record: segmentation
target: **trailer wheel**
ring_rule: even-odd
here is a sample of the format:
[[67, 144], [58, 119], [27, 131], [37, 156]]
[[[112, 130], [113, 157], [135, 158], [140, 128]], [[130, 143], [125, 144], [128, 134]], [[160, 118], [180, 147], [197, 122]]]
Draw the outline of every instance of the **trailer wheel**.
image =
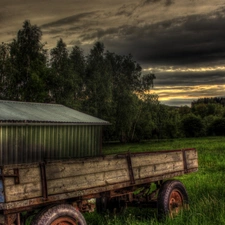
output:
[[43, 210], [38, 214], [36, 215], [31, 224], [32, 225], [62, 225], [60, 224], [69, 225], [87, 225], [85, 220], [82, 214], [76, 209], [71, 205], [67, 204], [59, 204], [61, 205], [57, 205], [50, 207], [48, 207]]
[[158, 197], [157, 199], [158, 211], [158, 215], [159, 219], [162, 219], [166, 217], [164, 216], [168, 216], [172, 218], [178, 214], [181, 210], [189, 208], [188, 207], [188, 195], [184, 186], [180, 181], [174, 180], [169, 180], [165, 182], [164, 182], [159, 191]]

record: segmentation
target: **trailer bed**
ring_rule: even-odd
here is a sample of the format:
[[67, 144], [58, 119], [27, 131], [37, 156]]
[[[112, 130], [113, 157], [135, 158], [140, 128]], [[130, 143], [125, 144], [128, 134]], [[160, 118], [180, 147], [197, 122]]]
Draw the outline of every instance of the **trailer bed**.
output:
[[84, 158], [55, 161], [49, 161], [38, 163], [14, 165], [7, 165], [1, 168], [4, 193], [3, 200], [5, 202], [0, 203], [0, 210], [11, 210], [15, 211], [18, 208], [24, 208], [65, 199], [80, 197], [131, 186], [154, 182], [158, 180], [162, 180], [192, 172], [197, 171], [198, 167], [198, 158], [196, 149], [185, 149], [181, 150], [161, 151], [153, 152], [129, 153], [90, 158]]

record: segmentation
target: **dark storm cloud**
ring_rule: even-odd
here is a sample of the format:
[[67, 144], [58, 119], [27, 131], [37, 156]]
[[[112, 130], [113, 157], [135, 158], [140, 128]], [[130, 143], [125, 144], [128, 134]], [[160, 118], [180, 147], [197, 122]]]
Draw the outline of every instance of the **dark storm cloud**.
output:
[[174, 1], [172, 0], [145, 0], [143, 4], [143, 5], [147, 4], [160, 2], [164, 2], [165, 6], [169, 6], [173, 4]]
[[81, 36], [78, 37], [82, 39], [82, 41], [92, 40], [97, 38], [98, 39], [102, 39], [104, 37], [108, 36], [110, 39], [109, 35], [113, 37], [114, 36], [117, 34], [118, 30], [118, 28], [101, 29], [101, 28], [99, 29], [92, 29], [94, 30], [91, 30], [95, 32], [91, 32], [86, 34], [79, 35]]
[[128, 4], [130, 5], [125, 5], [121, 6], [115, 14], [117, 16], [124, 16], [128, 17], [132, 16], [132, 15], [138, 7], [139, 6], [132, 4]]
[[88, 12], [74, 15], [64, 18], [58, 20], [50, 23], [43, 24], [41, 27], [42, 28], [49, 28], [65, 26], [65, 25], [68, 26], [73, 25], [73, 24], [78, 22], [85, 18], [95, 16], [97, 12], [96, 11], [94, 12]]
[[150, 4], [153, 5], [155, 4], [153, 3], [160, 3], [162, 2], [166, 7], [172, 5], [173, 3], [173, 1], [171, 0], [143, 0], [145, 1], [140, 1], [135, 4], [125, 4], [119, 8], [116, 14], [115, 15], [119, 16], [123, 15], [129, 17], [131, 17], [134, 13], [135, 12], [139, 9], [145, 6]]
[[225, 85], [225, 71], [204, 71], [200, 72], [173, 72], [165, 73], [167, 72], [161, 73], [156, 73], [156, 78], [154, 82], [156, 86], [158, 85], [162, 87], [163, 86], [173, 85], [174, 86], [186, 86], [205, 85], [217, 85], [215, 84]]
[[[224, 27], [225, 21], [225, 8], [222, 8], [208, 15], [195, 15], [182, 17], [153, 24], [147, 24], [143, 26], [133, 26], [125, 25], [117, 28], [117, 33], [115, 30], [114, 36], [119, 35], [120, 38], [114, 40], [112, 32], [111, 40], [107, 35], [107, 29], [105, 33], [106, 37], [102, 36], [101, 39], [109, 48], [113, 49], [119, 53], [125, 53], [123, 54], [132, 53], [137, 59], [137, 60], [146, 65], [150, 63], [154, 65], [187, 65], [194, 64], [198, 67], [201, 63], [210, 62], [215, 62], [224, 58], [225, 58], [225, 31]], [[94, 32], [92, 38], [95, 34], [97, 36], [99, 32]]]

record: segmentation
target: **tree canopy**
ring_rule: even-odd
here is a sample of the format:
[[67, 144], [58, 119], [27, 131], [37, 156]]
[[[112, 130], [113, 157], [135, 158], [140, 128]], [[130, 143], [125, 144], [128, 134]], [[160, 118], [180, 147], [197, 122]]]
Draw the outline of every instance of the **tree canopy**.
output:
[[18, 32], [16, 38], [9, 44], [4, 43], [0, 44], [0, 99], [36, 102], [44, 102], [59, 103], [109, 121], [112, 126], [105, 127], [103, 133], [103, 139], [106, 141], [119, 140], [123, 142], [139, 141], [145, 139], [158, 138], [197, 137], [207, 135], [224, 135], [224, 121], [225, 115], [224, 102], [224, 98], [204, 98], [193, 101], [191, 107], [185, 106], [175, 108], [160, 104], [158, 96], [151, 93], [156, 77], [153, 73], [143, 74], [141, 65], [137, 62], [131, 54], [125, 55], [119, 55], [106, 49], [103, 43], [99, 42], [94, 43], [88, 54], [84, 55], [83, 50], [78, 46], [73, 46], [70, 51], [62, 38], [58, 40], [55, 47], [51, 49], [45, 49], [45, 45], [41, 43], [42, 37], [42, 30], [37, 26], [31, 24], [29, 20], [25, 20], [22, 27]]

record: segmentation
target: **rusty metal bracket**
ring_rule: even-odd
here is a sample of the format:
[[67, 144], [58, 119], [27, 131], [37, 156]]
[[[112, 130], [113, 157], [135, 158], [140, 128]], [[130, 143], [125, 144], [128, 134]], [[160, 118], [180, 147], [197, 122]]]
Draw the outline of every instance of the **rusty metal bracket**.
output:
[[129, 175], [131, 184], [135, 184], [135, 182], [133, 170], [131, 158], [131, 154], [129, 150], [128, 153], [123, 154], [119, 154], [118, 153], [117, 158], [126, 158], [128, 167]]
[[129, 151], [126, 156], [127, 161], [128, 165], [129, 174], [130, 178], [131, 184], [135, 184], [135, 182], [133, 170], [131, 158], [131, 155]]
[[38, 165], [40, 165], [41, 181], [42, 187], [42, 195], [44, 199], [44, 200], [48, 200], [48, 195], [47, 186], [46, 171], [45, 164], [46, 163], [42, 162]]
[[0, 179], [3, 180], [5, 179], [3, 178], [9, 177], [13, 177], [14, 178], [14, 182], [15, 184], [19, 184], [20, 183], [19, 176], [19, 169], [18, 168], [14, 168], [13, 171], [15, 173], [11, 174], [4, 174], [3, 171], [4, 171], [3, 167], [0, 167], [0, 171], [1, 171], [0, 175]]
[[187, 163], [186, 152], [185, 150], [182, 150], [183, 161], [184, 169], [184, 173], [188, 173]]

